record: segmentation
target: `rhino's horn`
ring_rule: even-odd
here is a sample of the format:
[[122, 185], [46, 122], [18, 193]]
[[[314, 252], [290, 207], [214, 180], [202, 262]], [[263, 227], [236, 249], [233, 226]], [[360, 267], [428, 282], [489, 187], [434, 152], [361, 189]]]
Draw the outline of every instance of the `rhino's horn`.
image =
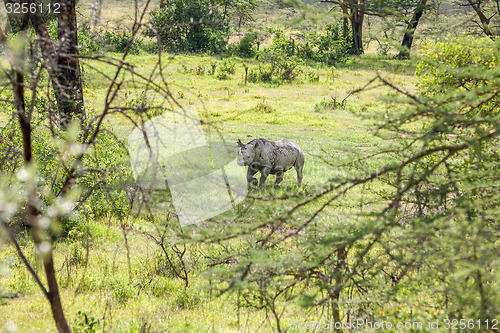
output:
[[238, 139], [237, 143], [239, 147], [243, 147], [245, 145], [240, 141], [242, 140]]

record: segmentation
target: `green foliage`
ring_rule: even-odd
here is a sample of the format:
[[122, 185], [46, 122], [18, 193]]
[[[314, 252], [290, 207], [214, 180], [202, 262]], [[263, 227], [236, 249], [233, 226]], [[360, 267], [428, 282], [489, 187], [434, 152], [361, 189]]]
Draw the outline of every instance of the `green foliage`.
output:
[[[136, 35], [131, 42], [132, 34], [130, 30], [124, 29], [120, 29], [118, 30], [101, 30], [98, 35], [101, 40], [102, 45], [109, 51], [114, 52], [118, 52], [123, 53], [126, 49], [128, 44], [131, 43], [129, 50], [129, 53], [134, 54], [138, 54], [140, 50], [144, 48], [144, 41]], [[149, 43], [147, 50], [151, 51], [151, 53], [155, 53], [158, 49], [155, 43], [152, 47]]]
[[216, 76], [219, 80], [223, 80], [227, 79], [232, 75], [235, 73], [236, 68], [236, 64], [233, 60], [229, 59], [225, 60], [219, 64], [218, 68], [218, 72]]
[[[453, 72], [447, 72], [447, 86], [438, 95], [401, 93], [401, 88], [392, 89], [385, 112], [370, 111], [370, 116], [376, 119], [381, 140], [377, 144], [380, 149], [356, 154], [350, 162], [336, 161], [349, 151], [329, 156], [332, 166], [327, 173], [332, 179], [338, 165], [349, 165], [349, 175], [334, 178], [318, 191], [314, 201], [306, 197], [298, 204], [290, 203], [294, 215], [280, 211], [281, 207], [267, 191], [265, 197], [273, 205], [262, 206], [241, 218], [241, 228], [251, 223], [251, 217], [262, 222], [261, 234], [252, 231], [247, 251], [232, 254], [238, 261], [226, 270], [218, 270], [222, 290], [228, 283], [238, 296], [239, 306], [255, 309], [265, 309], [274, 316], [278, 328], [283, 305], [295, 301], [315, 312], [331, 313], [331, 319], [339, 320], [349, 314], [374, 322], [384, 319], [394, 322], [404, 320], [419, 320], [425, 323], [435, 319], [464, 318], [481, 321], [482, 325], [500, 315], [498, 304], [500, 293], [497, 272], [500, 267], [500, 244], [498, 239], [500, 202], [500, 126], [500, 67], [473, 64], [473, 66], [453, 67]], [[500, 54], [498, 41], [482, 52], [481, 59], [491, 59]], [[329, 102], [317, 103], [317, 113], [327, 112], [338, 103], [333, 99]], [[448, 58], [461, 58], [461, 46], [452, 46]], [[435, 62], [435, 72], [440, 73], [448, 68], [448, 63], [439, 64]], [[347, 201], [359, 192], [364, 193], [346, 210]], [[395, 86], [387, 81], [381, 81], [388, 88]], [[317, 200], [326, 205], [318, 209]]]
[[379, 42], [377, 49], [377, 53], [380, 55], [384, 56], [388, 56], [391, 48], [390, 44], [386, 42]]
[[252, 111], [258, 113], [264, 113], [268, 114], [272, 113], [276, 111], [273, 107], [266, 102], [264, 101], [262, 101], [253, 108]]
[[[9, 282], [9, 290], [20, 293], [26, 293], [31, 291], [36, 290], [36, 286], [29, 272], [22, 268]], [[16, 265], [21, 265], [21, 262], [16, 262]]]
[[112, 280], [107, 282], [111, 283], [109, 284], [109, 288], [112, 290], [112, 294], [115, 300], [120, 303], [125, 303], [132, 297], [136, 294], [136, 290], [131, 286], [129, 282], [122, 280], [116, 280], [112, 281]]
[[318, 71], [312, 70], [308, 71], [306, 73], [307, 80], [312, 83], [319, 82], [319, 78], [320, 78]]
[[103, 45], [102, 39], [98, 37], [100, 34], [93, 33], [89, 25], [85, 24], [79, 27], [78, 32], [78, 38], [79, 54], [83, 55], [87, 55], [95, 53], [100, 51]]
[[[433, 283], [436, 302], [446, 302], [445, 316], [467, 318], [478, 320], [490, 320], [500, 314], [500, 308], [494, 304], [500, 295], [500, 290], [495, 273], [500, 264], [497, 259], [500, 249], [496, 234], [500, 222], [498, 216], [500, 198], [497, 190], [500, 174], [494, 166], [500, 163], [500, 146], [498, 121], [500, 112], [500, 68], [498, 64], [499, 44], [482, 39], [466, 39], [428, 44], [424, 49], [423, 59], [416, 73], [422, 75], [420, 82], [424, 95], [407, 100], [408, 106], [405, 111], [392, 111], [382, 128], [390, 131], [400, 138], [400, 161], [415, 159], [410, 165], [401, 167], [388, 181], [394, 190], [383, 196], [393, 203], [377, 216], [384, 219], [385, 228], [392, 231], [392, 237], [381, 243], [401, 265], [418, 265], [420, 273], [415, 270], [412, 274], [412, 282], [408, 281], [406, 286], [417, 289], [422, 285]], [[408, 135], [404, 128], [421, 126], [423, 131]]]
[[174, 300], [174, 304], [178, 307], [182, 309], [191, 309], [195, 307], [201, 302], [201, 298], [199, 294], [199, 293], [196, 292], [189, 289], [186, 289], [181, 291], [177, 293]]
[[313, 32], [309, 33], [305, 39], [305, 43], [297, 44], [297, 52], [300, 58], [332, 65], [339, 63], [344, 62], [346, 58], [352, 51], [352, 34], [348, 31], [344, 31], [340, 24], [327, 24], [323, 33]]
[[[83, 167], [95, 170], [86, 174], [78, 179], [78, 184], [82, 186], [83, 195], [88, 197], [86, 204], [88, 211], [97, 216], [105, 216], [112, 212], [122, 217], [129, 208], [128, 200], [125, 189], [131, 180], [131, 172], [127, 166], [123, 164], [126, 154], [125, 148], [116, 142], [116, 137], [106, 132], [102, 132], [97, 138], [94, 152], [83, 159]], [[62, 167], [62, 163], [69, 164], [73, 163], [75, 156], [69, 153], [70, 147], [66, 147], [58, 141], [53, 139], [50, 132], [42, 128], [33, 130], [33, 154], [41, 182], [45, 189], [44, 201], [47, 206], [53, 204], [53, 195], [59, 192], [63, 185], [67, 174], [66, 170]], [[15, 173], [22, 164], [22, 152], [17, 148], [22, 146], [21, 133], [14, 122], [9, 122], [0, 135], [0, 158], [5, 158], [6, 162], [2, 164], [2, 172], [9, 174]], [[71, 218], [64, 219], [63, 232], [76, 222]], [[65, 136], [64, 131], [56, 130], [58, 136]], [[13, 146], [13, 142], [19, 142]]]
[[295, 53], [295, 46], [296, 42], [293, 38], [287, 37], [284, 34], [278, 33], [274, 37], [271, 45], [258, 52], [256, 57], [259, 62], [259, 70], [257, 75], [253, 71], [249, 73], [248, 81], [253, 82], [259, 81], [266, 82], [270, 82], [293, 81], [297, 75], [297, 69], [303, 62]]
[[224, 17], [230, 18], [230, 16], [238, 15], [243, 19], [252, 20], [252, 13], [258, 6], [261, 1], [259, 0], [215, 0], [214, 2], [220, 6], [223, 10]]
[[2, 130], [0, 133], [0, 160], [4, 161], [0, 166], [0, 170], [3, 174], [7, 174], [12, 173], [19, 168], [22, 163], [22, 140], [18, 126], [13, 122], [9, 122]]
[[[300, 67], [307, 61], [311, 61], [323, 63], [331, 65], [344, 62], [350, 52], [352, 44], [349, 37], [344, 35], [340, 26], [332, 24], [326, 25], [324, 33], [309, 33], [303, 41], [290, 37], [284, 35], [283, 31], [279, 30], [275, 30], [271, 45], [255, 53], [259, 63], [259, 67], [258, 71], [252, 70], [248, 72], [247, 79], [250, 82], [272, 82], [293, 81], [300, 73]], [[311, 82], [317, 82], [320, 77], [311, 72], [307, 72], [305, 77]]]
[[125, 96], [126, 100], [125, 105], [127, 108], [131, 108], [135, 114], [139, 115], [147, 113], [151, 116], [156, 116], [161, 114], [163, 110], [160, 108], [156, 108], [152, 107], [154, 104], [154, 98], [148, 97], [146, 93], [143, 91], [138, 94], [135, 94], [131, 92], [125, 92], [124, 96]]
[[92, 153], [85, 156], [83, 160], [84, 165], [95, 169], [95, 172], [89, 172], [83, 177], [78, 180], [84, 191], [84, 195], [89, 195], [86, 204], [88, 211], [95, 216], [106, 216], [112, 213], [115, 216], [122, 217], [126, 215], [130, 208], [126, 190], [127, 187], [133, 185], [133, 179], [130, 167], [123, 163], [127, 157], [126, 149], [118, 142], [114, 135], [107, 132], [101, 132], [98, 136]]
[[103, 318], [96, 318], [84, 311], [79, 310], [75, 319], [72, 325], [72, 330], [76, 332], [93, 333], [99, 331], [99, 327]]
[[[82, 55], [88, 55], [97, 53], [103, 51], [118, 52], [123, 53], [132, 37], [131, 31], [127, 29], [108, 29], [100, 28], [93, 32], [91, 28], [88, 24], [84, 24], [79, 27], [77, 35], [78, 39], [79, 53]], [[138, 36], [136, 34], [130, 45], [129, 53], [134, 54], [138, 54], [141, 49], [149, 53], [157, 53], [157, 44], [153, 42], [146, 42]], [[47, 22], [47, 24], [50, 36], [53, 41], [58, 41], [57, 28], [57, 19], [52, 19]]]
[[47, 25], [48, 31], [50, 36], [53, 41], [57, 41], [58, 40], [57, 27], [57, 19], [53, 19], [55, 18], [47, 20]]
[[[207, 52], [217, 53], [223, 50], [227, 43], [229, 27], [227, 20], [220, 8], [214, 5], [212, 1], [206, 0], [195, 1], [181, 0], [171, 0], [166, 2], [165, 8], [150, 12], [152, 26], [157, 30], [162, 44], [166, 49], [174, 51]], [[151, 37], [157, 37], [153, 31], [147, 30], [144, 35]]]
[[248, 58], [253, 57], [257, 54], [260, 45], [261, 39], [258, 32], [254, 31], [250, 31], [238, 42], [236, 50], [236, 54], [241, 57]]
[[497, 69], [500, 65], [500, 58], [498, 55], [498, 42], [494, 42], [486, 38], [476, 39], [471, 37], [434, 42], [429, 42], [423, 45], [421, 52], [423, 56], [416, 69], [416, 74], [422, 78], [419, 81], [418, 86], [425, 92], [429, 94], [442, 93], [451, 87], [455, 87], [467, 90], [474, 89], [485, 84], [485, 78], [482, 76], [477, 77], [475, 74], [479, 72], [486, 73], [490, 70]]

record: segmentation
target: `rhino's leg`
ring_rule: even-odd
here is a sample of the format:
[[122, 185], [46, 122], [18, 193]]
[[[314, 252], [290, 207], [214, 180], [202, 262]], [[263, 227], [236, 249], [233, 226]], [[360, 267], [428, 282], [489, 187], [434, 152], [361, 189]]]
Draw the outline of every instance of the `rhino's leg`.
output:
[[303, 172], [302, 174], [303, 166], [303, 160], [302, 163], [297, 164], [296, 162], [295, 168], [297, 173], [297, 180], [298, 186], [301, 186], [301, 184], [303, 177]]
[[280, 184], [283, 180], [284, 176], [284, 172], [281, 170], [277, 171], [276, 172], [276, 180], [274, 185], [276, 186]]
[[256, 169], [251, 166], [248, 167], [247, 176], [247, 181], [255, 186], [258, 184], [258, 180], [252, 177], [258, 172], [258, 169]]
[[261, 175], [260, 182], [259, 186], [261, 187], [259, 188], [263, 188], [265, 185], [266, 180], [271, 170], [271, 168], [267, 167], [262, 167], [260, 171]]

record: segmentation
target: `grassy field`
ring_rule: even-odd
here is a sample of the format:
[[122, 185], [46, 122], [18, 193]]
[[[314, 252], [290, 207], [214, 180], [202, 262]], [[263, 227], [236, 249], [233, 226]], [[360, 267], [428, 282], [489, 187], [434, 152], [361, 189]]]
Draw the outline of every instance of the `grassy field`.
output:
[[[333, 70], [324, 66], [313, 68], [304, 66], [298, 79], [293, 82], [279, 85], [255, 83], [244, 84], [242, 62], [255, 67], [251, 60], [235, 59], [236, 73], [224, 81], [208, 73], [199, 75], [192, 69], [214, 63], [218, 65], [227, 60], [216, 57], [191, 55], [165, 55], [167, 79], [171, 82], [170, 89], [181, 105], [196, 105], [202, 119], [214, 122], [207, 130], [207, 134], [215, 128], [230, 142], [240, 138], [245, 141], [261, 137], [273, 140], [284, 138], [293, 139], [306, 154], [304, 189], [320, 188], [335, 174], [349, 175], [352, 170], [331, 167], [321, 159], [340, 164], [356, 154], [361, 155], [371, 152], [379, 140], [375, 135], [375, 122], [362, 115], [383, 113], [388, 106], [388, 89], [378, 88], [349, 97], [343, 107], [334, 106], [333, 99], [339, 102], [352, 90], [361, 87], [378, 73], [410, 91], [414, 89], [413, 61], [404, 61], [368, 54], [351, 60]], [[149, 223], [131, 218], [121, 222], [111, 218], [90, 219], [85, 227], [76, 228], [67, 240], [56, 244], [56, 259], [64, 304], [68, 319], [76, 330], [81, 330], [95, 319], [97, 329], [118, 332], [131, 331], [220, 332], [271, 331], [271, 325], [264, 312], [237, 311], [234, 296], [212, 297], [207, 287], [208, 281], [204, 274], [203, 253], [211, 248], [192, 249], [189, 261], [195, 272], [188, 288], [184, 290], [184, 283], [163, 270], [160, 248], [142, 230]], [[23, 332], [54, 330], [52, 320], [45, 300], [24, 268], [10, 245], [1, 245], [0, 257], [5, 263], [0, 280], [0, 290], [19, 293], [20, 297], [2, 300], [0, 307], [0, 327], [6, 327], [12, 322]], [[107, 84], [93, 68], [110, 75], [112, 67], [90, 61], [85, 66], [85, 90], [87, 107], [98, 112], [103, 106]], [[344, 198], [321, 216], [329, 223], [335, 223], [348, 218], [350, 209], [360, 199], [359, 194]], [[148, 73], [155, 62], [155, 55], [135, 55], [128, 59], [142, 73]], [[133, 127], [122, 117], [116, 116], [107, 121], [124, 140]], [[37, 269], [41, 269], [39, 260], [33, 256], [28, 235], [20, 236], [25, 251], [29, 253]], [[282, 188], [296, 192], [294, 172], [287, 172]], [[297, 307], [286, 314], [285, 318], [307, 318], [313, 315]], [[125, 103], [141, 94], [131, 86], [118, 102]], [[306, 77], [309, 72], [317, 73], [318, 81], [310, 82]], [[268, 194], [281, 190], [266, 189]], [[291, 202], [278, 203], [286, 208]], [[84, 234], [88, 226], [90, 239]], [[374, 170], [381, 165], [372, 165]]]
[[[251, 196], [275, 196], [288, 191], [306, 194], [327, 184], [333, 176], [349, 176], [358, 171], [342, 167], [334, 167], [325, 161], [338, 165], [357, 156], [371, 153], [382, 140], [376, 135], [376, 119], [392, 107], [393, 93], [382, 86], [347, 97], [351, 91], [361, 87], [378, 74], [407, 91], [416, 91], [414, 73], [416, 60], [396, 60], [386, 56], [368, 53], [331, 68], [323, 65], [301, 67], [295, 80], [278, 84], [244, 82], [244, 63], [251, 68], [257, 68], [256, 60], [202, 55], [166, 54], [162, 56], [164, 71], [172, 95], [182, 106], [195, 105], [202, 119], [211, 125], [204, 127], [206, 135], [211, 137], [220, 132], [226, 141], [235, 142], [239, 137], [244, 143], [258, 137], [277, 141], [282, 138], [294, 140], [306, 154], [303, 188], [297, 189], [294, 171], [287, 172], [282, 187], [278, 189], [251, 190]], [[206, 254], [220, 251], [219, 245], [191, 245], [186, 261], [192, 270], [188, 287], [168, 269], [161, 249], [150, 235], [158, 235], [151, 222], [143, 219], [131, 217], [121, 221], [112, 216], [87, 219], [83, 225], [73, 228], [66, 239], [55, 244], [55, 256], [63, 303], [67, 318], [75, 331], [98, 332], [272, 332], [274, 323], [263, 311], [252, 311], [237, 307], [235, 295], [214, 296], [210, 289], [211, 281], [205, 273], [209, 263], [204, 259]], [[19, 332], [36, 332], [55, 331], [49, 307], [41, 292], [18, 258], [11, 244], [0, 244], [0, 285], [0, 293], [15, 293], [15, 298], [0, 298], [0, 330], [9, 331], [16, 326]], [[84, 60], [84, 75], [85, 103], [91, 115], [102, 111], [109, 83], [102, 74], [113, 75], [115, 68], [94, 60]], [[323, 212], [319, 218], [326, 223], [350, 223], [350, 211], [365, 194], [356, 190]], [[112, 26], [129, 22], [132, 1], [120, 2], [105, 2], [102, 18]], [[158, 60], [155, 55], [142, 53], [126, 58], [140, 74], [149, 74]], [[143, 90], [130, 82], [124, 88], [115, 105], [127, 105], [143, 98]], [[106, 125], [125, 140], [133, 127], [125, 118], [117, 115], [107, 119]], [[19, 236], [21, 246], [38, 272], [42, 271], [40, 259], [35, 256], [29, 234], [23, 231]], [[290, 305], [282, 320], [315, 318], [319, 314], [307, 311], [297, 305]], [[234, 63], [235, 73], [222, 80], [209, 72], [213, 65], [220, 68], [229, 62]], [[255, 210], [292, 207], [294, 200], [256, 204]], [[386, 160], [373, 160], [365, 172], [376, 171]], [[251, 238], [232, 240], [228, 245], [238, 249]], [[164, 97], [152, 94], [146, 102], [154, 103]], [[88, 10], [89, 3], [82, 3], [82, 11]], [[261, 23], [266, 12], [259, 12]], [[122, 163], [129, 167], [125, 156]], [[279, 24], [279, 18], [270, 23]], [[114, 58], [122, 55], [110, 53]]]

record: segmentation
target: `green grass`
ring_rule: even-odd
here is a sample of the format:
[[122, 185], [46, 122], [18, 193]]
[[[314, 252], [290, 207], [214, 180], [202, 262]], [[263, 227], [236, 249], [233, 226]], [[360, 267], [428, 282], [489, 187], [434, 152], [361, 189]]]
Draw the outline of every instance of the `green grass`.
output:
[[[213, 74], [198, 75], [190, 69], [215, 63], [218, 67], [223, 60], [217, 57], [190, 55], [165, 55], [166, 73], [170, 89], [181, 105], [196, 105], [202, 119], [213, 124], [204, 127], [207, 136], [215, 136], [215, 129], [229, 142], [241, 138], [244, 142], [261, 137], [273, 140], [285, 138], [294, 140], [306, 154], [303, 194], [325, 185], [333, 175], [351, 176], [356, 171], [345, 168], [333, 169], [318, 156], [337, 164], [372, 151], [379, 140], [374, 134], [374, 121], [359, 116], [384, 112], [386, 107], [382, 97], [387, 95], [388, 90], [381, 87], [349, 97], [343, 107], [334, 106], [333, 99], [339, 102], [352, 90], [359, 88], [378, 73], [409, 90], [414, 90], [413, 62], [394, 60], [369, 55], [353, 58], [333, 71], [327, 67], [310, 68], [305, 66], [302, 71], [318, 71], [319, 81], [309, 82], [303, 73], [294, 82], [281, 84], [243, 83], [243, 61], [250, 66], [257, 66], [253, 60], [236, 59], [236, 73], [225, 80], [220, 80]], [[68, 240], [58, 243], [56, 249], [56, 262], [64, 307], [69, 321], [75, 329], [84, 329], [84, 313], [87, 317], [102, 318], [97, 328], [115, 332], [132, 332], [147, 328], [176, 332], [197, 332], [206, 331], [229, 332], [254, 331], [263, 323], [260, 331], [272, 331], [272, 324], [262, 311], [240, 311], [239, 318], [234, 296], [214, 297], [210, 295], [205, 271], [207, 267], [201, 253], [206, 250], [192, 250], [187, 262], [194, 270], [189, 288], [185, 289], [182, 281], [160, 268], [162, 255], [159, 247], [141, 231], [148, 225], [132, 218], [125, 221], [128, 249], [118, 220], [104, 218], [90, 221], [88, 228], [90, 232], [88, 260], [86, 265], [87, 230], [85, 225], [71, 231]], [[54, 329], [47, 302], [16, 256], [11, 245], [1, 245], [0, 256], [8, 264], [0, 278], [0, 290], [19, 293], [21, 297], [2, 300], [0, 307], [0, 327], [13, 320], [21, 332]], [[85, 69], [86, 81], [85, 90], [87, 107], [98, 114], [103, 107], [108, 82], [88, 65], [92, 65], [108, 75], [113, 75], [114, 67], [87, 60]], [[325, 211], [320, 217], [332, 224], [349, 218], [350, 211], [365, 194], [355, 191]], [[251, 190], [251, 195], [265, 195], [278, 196], [287, 191], [297, 191], [295, 173], [291, 171], [286, 174], [281, 189]], [[156, 60], [154, 55], [138, 55], [127, 58], [129, 62], [136, 65], [139, 72], [148, 74]], [[113, 116], [106, 121], [124, 139], [133, 128], [122, 116]], [[117, 104], [139, 97], [141, 91], [128, 83]], [[41, 264], [34, 257], [28, 236], [21, 236], [24, 249], [41, 275]], [[309, 318], [310, 314], [293, 305], [284, 318]], [[255, 210], [274, 210], [277, 202], [256, 203]], [[293, 201], [279, 203], [281, 210], [291, 206]], [[368, 166], [374, 170], [381, 167], [383, 160]], [[233, 246], [240, 246], [239, 240], [234, 240]], [[309, 209], [319, 206], [319, 202]], [[131, 261], [129, 266], [127, 251]]]
[[[244, 83], [244, 64], [255, 71], [258, 66], [257, 60], [234, 58], [236, 72], [222, 79], [220, 68], [229, 59], [218, 56], [164, 53], [161, 59], [169, 89], [176, 101], [183, 106], [194, 105], [203, 121], [208, 124], [202, 127], [207, 137], [235, 142], [238, 138], [245, 142], [261, 137], [273, 140], [291, 139], [301, 147], [306, 156], [303, 187], [297, 189], [295, 171], [288, 171], [280, 188], [250, 189], [250, 196], [279, 197], [290, 192], [299, 196], [295, 199], [261, 202], [247, 198], [237, 209], [249, 208], [248, 225], [259, 223], [268, 216], [278, 216], [297, 202], [327, 185], [336, 177], [349, 177], [378, 170], [391, 161], [387, 157], [373, 158], [359, 170], [341, 165], [349, 160], [374, 152], [383, 141], [376, 134], [377, 119], [397, 106], [396, 94], [385, 87], [378, 87], [347, 97], [351, 91], [361, 87], [378, 74], [405, 90], [416, 92], [414, 73], [418, 58], [399, 60], [377, 54], [377, 44], [372, 40], [365, 55], [353, 57], [333, 68], [315, 64], [301, 66], [294, 82]], [[218, 298], [209, 289], [214, 286], [207, 273], [209, 267], [208, 255], [218, 258], [225, 250], [218, 244], [189, 244], [185, 262], [190, 270], [189, 287], [169, 269], [163, 252], [148, 234], [157, 236], [161, 229], [151, 219], [131, 217], [121, 221], [114, 217], [82, 219], [68, 232], [67, 238], [56, 243], [55, 259], [64, 307], [68, 321], [76, 331], [84, 331], [96, 320], [93, 328], [98, 332], [273, 332], [275, 323], [265, 312], [237, 307], [237, 297], [232, 293]], [[16, 293], [16, 298], [0, 298], [0, 331], [6, 330], [8, 322], [14, 322], [20, 332], [55, 331], [48, 303], [4, 236], [0, 232], [0, 295]], [[332, 21], [331, 12], [316, 8], [278, 10], [274, 4], [260, 6], [255, 15], [255, 22], [246, 22], [240, 29], [234, 28], [230, 42], [235, 44], [248, 29], [257, 30], [270, 40], [269, 28], [283, 28], [291, 35], [299, 36]], [[378, 181], [356, 189], [341, 197], [319, 215], [317, 221], [342, 229], [344, 225], [358, 223], [355, 213], [364, 201], [363, 213], [378, 209], [382, 202], [369, 203], [375, 192], [384, 191], [384, 186]], [[85, 101], [90, 116], [98, 114], [103, 110], [109, 83], [105, 76], [113, 77], [116, 67], [94, 60], [83, 60]], [[113, 106], [128, 106], [162, 104], [165, 112], [177, 108], [171, 100], [165, 101], [165, 96], [152, 92], [144, 98], [142, 86], [125, 74], [127, 80]], [[104, 1], [101, 25], [115, 28], [128, 27], [133, 20], [133, 1]], [[433, 296], [416, 300], [412, 304], [391, 304], [378, 310], [380, 317], [398, 318], [425, 312], [437, 315], [441, 309], [417, 306], [427, 302], [433, 305]], [[394, 46], [400, 43], [401, 26], [386, 32], [377, 18], [369, 17], [370, 24], [365, 27], [365, 39], [375, 37]], [[312, 320], [325, 315], [316, 309], [307, 310], [296, 304], [279, 303], [286, 308], [282, 321], [286, 329], [289, 319]], [[137, 55], [129, 55], [127, 60], [139, 74], [148, 76], [156, 64], [157, 56], [142, 52]], [[106, 126], [112, 129], [124, 141], [134, 127], [122, 116], [114, 115], [106, 119]], [[35, 256], [28, 232], [20, 232], [18, 236], [22, 247], [37, 272], [43, 277], [40, 259]], [[255, 244], [256, 235], [248, 235], [224, 243], [234, 252], [248, 250], [248, 244]], [[82, 1], [79, 5], [79, 23], [88, 20], [91, 1]], [[324, 200], [318, 200], [295, 215], [297, 221], [321, 206]], [[430, 31], [434, 25], [424, 16], [415, 41], [415, 49], [419, 48], [419, 31]], [[175, 233], [179, 227], [175, 221], [168, 229], [168, 236], [177, 239]], [[3, 125], [11, 116], [10, 112], [0, 112], [0, 121]], [[385, 256], [383, 249], [376, 247], [370, 255]], [[220, 222], [231, 217], [233, 213], [229, 212], [215, 219]], [[408, 290], [416, 299], [423, 294], [417, 291]], [[124, 155], [120, 161], [128, 167], [128, 159]], [[122, 58], [121, 54], [109, 53], [111, 57]], [[274, 176], [269, 176], [268, 185], [274, 181]], [[196, 228], [184, 228], [190, 232], [195, 233]], [[159, 1], [153, 1], [152, 6], [157, 8]], [[5, 17], [0, 9], [0, 22]], [[389, 54], [397, 52], [393, 46]]]
[[[341, 164], [355, 157], [372, 152], [381, 140], [375, 136], [375, 119], [389, 107], [386, 100], [393, 98], [387, 88], [379, 87], [348, 97], [343, 106], [337, 105], [353, 90], [363, 86], [378, 73], [406, 90], [415, 91], [414, 59], [408, 61], [370, 54], [354, 57], [333, 69], [326, 66], [302, 66], [293, 82], [272, 83], [244, 83], [244, 64], [255, 70], [259, 66], [255, 60], [234, 58], [236, 72], [225, 79], [219, 79], [218, 74], [225, 58], [202, 55], [166, 54], [162, 56], [165, 77], [173, 97], [183, 106], [195, 105], [201, 119], [210, 124], [203, 127], [208, 138], [222, 138], [233, 143], [239, 138], [244, 142], [263, 137], [272, 140], [291, 139], [301, 147], [306, 156], [303, 187], [298, 190], [294, 170], [287, 172], [281, 188], [250, 189], [251, 196], [279, 196], [285, 193], [299, 193], [304, 197], [327, 184], [333, 176], [350, 177], [359, 171], [343, 167], [332, 168], [324, 159], [333, 164]], [[250, 331], [273, 332], [274, 322], [264, 311], [238, 310], [234, 294], [217, 298], [209, 291], [210, 281], [206, 274], [208, 264], [203, 254], [221, 251], [216, 245], [191, 245], [186, 260], [192, 272], [188, 289], [171, 271], [165, 270], [165, 258], [160, 248], [144, 231], [155, 235], [153, 222], [132, 218], [121, 222], [112, 217], [93, 219], [70, 230], [67, 240], [58, 242], [55, 251], [55, 259], [64, 307], [68, 321], [76, 331], [84, 331], [93, 318], [97, 320], [94, 328], [99, 332], [142, 332], [155, 331], [178, 332], [239, 332]], [[55, 331], [48, 303], [18, 258], [12, 246], [0, 239], [0, 292], [18, 292], [19, 298], [0, 298], [0, 330], [5, 329], [8, 321], [14, 322], [20, 332]], [[85, 103], [91, 116], [103, 111], [109, 81], [101, 73], [113, 77], [115, 67], [93, 60], [83, 60]], [[308, 19], [294, 24], [293, 30], [288, 23], [299, 14], [290, 8], [275, 16], [274, 8], [265, 6], [256, 13], [256, 22], [246, 25], [242, 32], [249, 28], [285, 27], [298, 36], [315, 24], [328, 22], [329, 18], [321, 10], [308, 11]], [[370, 195], [356, 189], [324, 211], [318, 218], [327, 223], [354, 223], [351, 219], [353, 208]], [[132, 1], [104, 1], [102, 23], [114, 27], [132, 23]], [[112, 106], [129, 105], [141, 102], [143, 87], [129, 80]], [[157, 61], [155, 54], [128, 55], [127, 61], [142, 75], [149, 75]], [[295, 200], [253, 203], [248, 199], [240, 205], [255, 205], [250, 209], [276, 214], [292, 206]], [[106, 119], [106, 126], [111, 127], [124, 141], [133, 127], [123, 116], [115, 115]], [[289, 303], [283, 321], [287, 327], [288, 318], [308, 320], [321, 315]], [[40, 260], [35, 257], [29, 235], [25, 233], [19, 236], [22, 247], [38, 273], [43, 276]], [[230, 241], [228, 246], [244, 250], [249, 237]], [[83, 1], [78, 14], [86, 21], [91, 3]], [[365, 171], [376, 171], [387, 161], [380, 159], [372, 161]], [[153, 93], [147, 96], [146, 103], [162, 103], [164, 96]], [[319, 201], [301, 213], [307, 214], [320, 205]], [[5, 122], [11, 114], [2, 112], [0, 121]], [[176, 106], [166, 104], [165, 112]], [[214, 64], [217, 68], [214, 74], [209, 73]], [[256, 213], [249, 223], [260, 218]], [[122, 54], [108, 54], [121, 59]], [[126, 231], [126, 243], [122, 227], [123, 223]], [[272, 175], [267, 183], [275, 181]]]

